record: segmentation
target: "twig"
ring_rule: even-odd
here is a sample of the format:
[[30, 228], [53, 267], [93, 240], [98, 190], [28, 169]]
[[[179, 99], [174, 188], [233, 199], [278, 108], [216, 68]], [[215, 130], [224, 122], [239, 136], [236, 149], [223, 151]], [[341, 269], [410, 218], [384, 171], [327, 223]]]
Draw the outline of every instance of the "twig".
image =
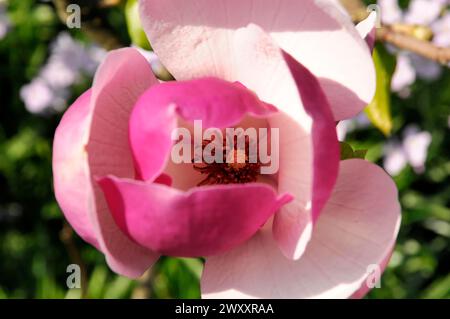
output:
[[149, 299], [151, 296], [151, 289], [153, 278], [153, 272], [152, 268], [148, 270], [138, 279], [137, 278], [138, 286], [133, 290], [132, 294], [132, 298], [135, 299]]
[[417, 54], [428, 59], [438, 62], [442, 64], [446, 64], [450, 62], [450, 48], [445, 48], [436, 46], [431, 43], [427, 41], [417, 39], [417, 38], [393, 31], [390, 27], [385, 26], [381, 28], [377, 29], [377, 39], [391, 44], [401, 49], [409, 51]]
[[[385, 25], [380, 28], [378, 28], [376, 33], [378, 41], [389, 43], [400, 49], [409, 51], [431, 60], [444, 64], [448, 64], [450, 61], [450, 48], [439, 47], [423, 39], [428, 39], [432, 37], [432, 32], [427, 27], [401, 24], [395, 25]], [[366, 8], [361, 0], [340, 0], [355, 22], [359, 22], [365, 19], [368, 15]]]

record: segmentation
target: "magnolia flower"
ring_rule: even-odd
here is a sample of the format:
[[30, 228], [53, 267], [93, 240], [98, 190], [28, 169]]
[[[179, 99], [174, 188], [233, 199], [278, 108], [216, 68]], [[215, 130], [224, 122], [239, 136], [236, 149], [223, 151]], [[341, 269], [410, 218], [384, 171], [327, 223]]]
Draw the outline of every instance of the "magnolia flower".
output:
[[[230, 1], [142, 0], [140, 4], [141, 20], [154, 50], [177, 81], [161, 83], [155, 78], [147, 61], [135, 48], [112, 51], [98, 69], [91, 89], [82, 95], [66, 112], [55, 134], [53, 160], [54, 182], [56, 197], [66, 217], [79, 235], [103, 253], [111, 269], [125, 276], [138, 277], [163, 255], [206, 258], [201, 284], [203, 297], [340, 298], [363, 296], [370, 288], [366, 281], [375, 267], [381, 272], [386, 266], [395, 243], [400, 221], [400, 211], [395, 184], [381, 168], [364, 160], [355, 159], [339, 162], [339, 149], [334, 122], [357, 115], [372, 98], [375, 88], [374, 69], [369, 48], [361, 37], [373, 32], [365, 24], [358, 27], [360, 34], [334, 1]], [[208, 128], [278, 128], [279, 138], [271, 148], [279, 150], [279, 171], [265, 176], [247, 161], [234, 166], [228, 163], [204, 164], [201, 169], [191, 162], [178, 164], [173, 161], [174, 131], [192, 132], [192, 124], [201, 119], [205, 133]]]

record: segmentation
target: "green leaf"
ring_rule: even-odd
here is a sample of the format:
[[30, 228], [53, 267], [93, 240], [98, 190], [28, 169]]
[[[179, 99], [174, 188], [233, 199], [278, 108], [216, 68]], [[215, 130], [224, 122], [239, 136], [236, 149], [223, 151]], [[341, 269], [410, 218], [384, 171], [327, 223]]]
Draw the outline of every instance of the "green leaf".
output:
[[132, 43], [142, 48], [148, 50], [152, 50], [149, 42], [144, 31], [143, 30], [139, 15], [138, 6], [138, 0], [127, 0], [125, 7], [125, 15], [127, 24], [128, 32], [132, 41]]
[[354, 158], [356, 158], [365, 159], [367, 154], [368, 150], [355, 150], [353, 154]]
[[112, 282], [107, 285], [104, 296], [105, 299], [121, 299], [126, 298], [131, 294], [132, 290], [136, 284], [136, 282], [128, 278], [126, 278], [121, 276], [117, 276]]
[[201, 260], [192, 258], [179, 258], [179, 259], [181, 262], [187, 269], [189, 271], [196, 277], [194, 278], [200, 279], [203, 267], [203, 262], [202, 264]]
[[341, 152], [341, 160], [344, 160], [353, 158], [354, 151], [352, 147], [347, 143], [343, 142], [340, 142]]
[[103, 265], [97, 265], [94, 269], [90, 277], [88, 285], [88, 293], [90, 298], [95, 298], [93, 299], [102, 298], [104, 293], [104, 292], [106, 288], [108, 277], [108, 272], [107, 268]]
[[341, 160], [353, 159], [354, 158], [365, 159], [367, 152], [367, 150], [354, 150], [352, 146], [349, 144], [345, 142], [340, 142], [341, 156]]
[[383, 45], [379, 44], [378, 43], [374, 50], [373, 55], [376, 72], [376, 81], [377, 89], [374, 98], [370, 104], [366, 107], [365, 111], [372, 124], [380, 130], [385, 136], [389, 136], [391, 133], [393, 124], [392, 122], [390, 93], [392, 76], [395, 70], [396, 62], [395, 57], [389, 54]]
[[442, 299], [449, 298], [450, 296], [450, 275], [448, 275], [435, 281], [428, 287], [425, 289], [421, 297], [427, 299]]

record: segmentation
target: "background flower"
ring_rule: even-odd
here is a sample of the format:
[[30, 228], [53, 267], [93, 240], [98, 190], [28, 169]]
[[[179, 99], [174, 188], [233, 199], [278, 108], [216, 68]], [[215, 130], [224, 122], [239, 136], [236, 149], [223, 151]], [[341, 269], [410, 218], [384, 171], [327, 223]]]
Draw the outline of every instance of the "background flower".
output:
[[398, 175], [408, 163], [413, 168], [416, 173], [420, 174], [425, 171], [425, 164], [427, 157], [429, 147], [432, 141], [432, 135], [428, 132], [418, 130], [420, 129], [415, 125], [410, 125], [404, 129], [403, 141], [399, 142], [395, 140], [387, 143], [385, 149], [384, 167], [388, 173], [394, 176]]
[[[444, 47], [448, 47], [449, 43], [448, 39], [449, 35], [449, 9], [447, 9], [448, 0], [411, 0], [406, 8], [402, 10], [399, 5], [398, 0], [378, 0], [381, 12], [381, 21], [388, 25], [402, 24], [419, 25], [423, 27], [429, 27], [433, 32], [433, 42], [437, 45]], [[438, 63], [427, 60], [413, 53], [399, 51], [390, 46], [387, 47], [392, 51], [397, 53], [398, 57], [396, 69], [392, 81], [392, 90], [404, 98], [410, 95], [409, 87], [415, 82], [416, 77], [426, 80], [431, 81], [438, 79], [441, 73], [441, 67]]]
[[50, 54], [46, 64], [42, 67], [37, 76], [32, 81], [21, 88], [20, 95], [28, 111], [32, 113], [41, 114], [51, 112], [62, 112], [67, 106], [66, 100], [69, 96], [69, 91], [70, 87], [79, 82], [83, 76], [92, 77], [96, 69], [105, 56], [106, 51], [95, 45], [86, 46], [80, 42], [72, 38], [68, 32], [61, 32], [51, 44]]

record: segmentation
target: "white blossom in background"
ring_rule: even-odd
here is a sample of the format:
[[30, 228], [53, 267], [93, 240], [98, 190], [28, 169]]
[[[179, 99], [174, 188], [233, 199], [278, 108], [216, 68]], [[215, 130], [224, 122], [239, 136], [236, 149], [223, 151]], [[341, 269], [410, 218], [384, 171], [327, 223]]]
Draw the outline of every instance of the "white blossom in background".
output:
[[416, 72], [417, 76], [422, 79], [432, 81], [438, 79], [442, 73], [442, 69], [441, 65], [431, 60], [425, 58], [421, 56], [415, 54], [411, 54], [410, 57], [411, 62]]
[[345, 141], [347, 134], [357, 130], [359, 130], [367, 128], [371, 126], [371, 122], [370, 121], [364, 112], [362, 112], [355, 117], [347, 120], [340, 121], [336, 128], [337, 130], [338, 141]]
[[404, 21], [405, 23], [410, 24], [429, 25], [437, 20], [444, 7], [446, 0], [412, 0], [406, 13], [405, 12]]
[[394, 92], [398, 92], [402, 96], [408, 97], [410, 93], [409, 86], [415, 82], [416, 78], [416, 71], [414, 67], [410, 58], [410, 53], [406, 52], [400, 52], [397, 56], [397, 62], [395, 71], [392, 78], [391, 84], [391, 88]]
[[432, 137], [430, 133], [425, 131], [421, 131], [416, 125], [411, 125], [406, 127], [403, 134], [403, 141], [394, 140], [390, 141], [385, 145], [384, 152], [384, 161], [383, 165], [385, 169], [390, 175], [395, 176], [397, 175], [409, 164], [418, 175], [425, 171], [425, 164], [427, 157], [429, 147], [432, 141]]
[[6, 4], [4, 1], [0, 1], [0, 40], [4, 38], [8, 32], [8, 31], [10, 27], [10, 21], [8, 15], [7, 16]]
[[[437, 45], [445, 47], [450, 46], [450, 11], [445, 12], [446, 7], [450, 2], [447, 0], [412, 0], [407, 9], [403, 12], [398, 3], [398, 0], [378, 0], [381, 10], [381, 19], [383, 23], [388, 24], [402, 23], [411, 24], [418, 24], [430, 27], [434, 32], [433, 42]], [[414, 83], [417, 78], [430, 81], [435, 80], [440, 77], [442, 70], [440, 65], [435, 62], [421, 57], [413, 53], [401, 51], [389, 47], [391, 52], [398, 55], [397, 64], [392, 81], [391, 89], [402, 97], [407, 98], [410, 94], [410, 85]]]
[[407, 159], [401, 142], [394, 140], [396, 141], [391, 141], [387, 143], [384, 147], [384, 157], [383, 166], [386, 171], [392, 176], [396, 176], [406, 167], [407, 163]]
[[70, 93], [70, 87], [81, 79], [83, 75], [92, 76], [98, 66], [106, 55], [106, 51], [96, 46], [85, 46], [80, 42], [74, 39], [66, 32], [61, 32], [53, 42], [50, 49], [50, 55], [46, 63], [41, 69], [37, 77], [30, 83], [21, 88], [20, 95], [28, 111], [35, 114], [41, 114], [51, 112], [60, 112], [65, 109]]
[[393, 24], [398, 22], [402, 20], [403, 18], [403, 13], [399, 5], [397, 0], [378, 0], [378, 4], [380, 7], [381, 16], [381, 20], [383, 24]]
[[411, 93], [410, 87], [416, 80], [418, 78], [425, 80], [432, 81], [440, 77], [442, 73], [442, 67], [437, 63], [410, 52], [402, 51], [397, 54], [397, 62], [395, 71], [392, 78], [391, 87], [392, 91], [396, 92], [401, 97], [407, 98]]
[[413, 125], [409, 125], [405, 130], [404, 135], [404, 139], [403, 144], [408, 161], [411, 166], [412, 166], [416, 173], [423, 173], [425, 170], [425, 163], [427, 158], [428, 150], [432, 140], [432, 135], [428, 132], [424, 131], [420, 131], [419, 127]]
[[32, 113], [40, 113], [44, 109], [51, 105], [54, 99], [54, 92], [50, 88], [46, 82], [42, 78], [36, 78], [30, 83], [23, 87], [20, 92], [20, 96], [25, 104], [28, 111]]
[[432, 29], [434, 33], [433, 42], [435, 44], [442, 47], [450, 47], [450, 12], [446, 12], [441, 18], [432, 24]]

